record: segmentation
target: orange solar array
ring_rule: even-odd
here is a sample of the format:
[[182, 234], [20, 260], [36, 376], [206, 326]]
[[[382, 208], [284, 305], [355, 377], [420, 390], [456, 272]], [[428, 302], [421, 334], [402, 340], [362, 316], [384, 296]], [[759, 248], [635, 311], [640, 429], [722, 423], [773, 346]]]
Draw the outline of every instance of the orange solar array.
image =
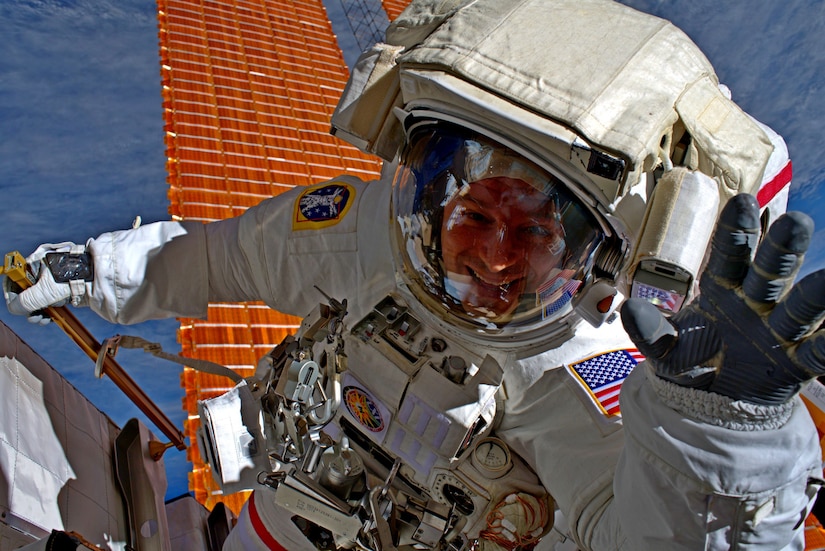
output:
[[[349, 75], [321, 0], [158, 0], [170, 213], [176, 219], [210, 221], [238, 215], [261, 200], [296, 186], [320, 182], [345, 172], [367, 179], [377, 175], [381, 164], [329, 135], [329, 119]], [[224, 364], [247, 376], [261, 357], [297, 327], [299, 320], [275, 313], [261, 303], [209, 305], [208, 321], [182, 319], [178, 336], [183, 354]], [[248, 495], [223, 496], [203, 462], [196, 446], [197, 401], [221, 394], [232, 385], [227, 379], [185, 369], [180, 379], [186, 391], [183, 406], [190, 416], [184, 428], [190, 440], [189, 459], [194, 463], [189, 485], [196, 498], [210, 509], [221, 500], [237, 514]]]
[[[368, 178], [378, 175], [380, 163], [328, 135], [329, 119], [347, 79], [347, 70], [321, 0], [157, 0], [158, 10], [170, 207], [172, 217], [207, 222], [241, 214], [246, 208], [293, 187], [323, 181], [345, 172]], [[259, 359], [287, 334], [296, 331], [299, 320], [277, 313], [260, 303], [210, 304], [207, 320], [182, 319], [178, 336], [184, 356], [206, 359], [231, 367], [248, 376]], [[226, 379], [185, 368], [180, 380], [186, 391], [183, 406], [190, 416], [183, 429], [190, 440], [188, 458], [194, 464], [189, 484], [197, 499], [210, 509], [222, 501], [237, 514], [249, 495], [245, 494], [222, 495], [197, 450], [197, 401], [219, 395], [232, 387]], [[806, 550], [825, 550], [825, 530], [812, 514], [806, 522]], [[410, 0], [381, 0], [390, 21], [399, 15]]]
[[403, 10], [408, 5], [410, 0], [382, 0], [382, 5], [387, 14], [390, 21], [394, 20]]

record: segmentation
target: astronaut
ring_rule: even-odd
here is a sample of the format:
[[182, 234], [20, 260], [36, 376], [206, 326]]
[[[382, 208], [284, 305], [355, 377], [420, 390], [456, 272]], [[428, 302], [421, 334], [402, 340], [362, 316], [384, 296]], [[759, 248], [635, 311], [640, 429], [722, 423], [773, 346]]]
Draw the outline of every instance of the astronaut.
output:
[[[252, 495], [225, 549], [397, 548], [402, 549], [546, 549], [568, 538], [580, 549], [800, 549], [803, 525], [821, 477], [821, 454], [814, 425], [796, 395], [805, 381], [825, 372], [825, 352], [818, 328], [825, 311], [825, 272], [791, 285], [813, 231], [805, 215], [783, 212], [791, 173], [782, 139], [735, 106], [697, 46], [669, 23], [605, 0], [415, 0], [389, 28], [386, 40], [361, 56], [332, 120], [334, 134], [386, 160], [380, 180], [369, 183], [347, 176], [271, 198], [234, 219], [207, 224], [165, 222], [104, 234], [83, 244], [43, 245], [27, 261], [37, 268], [48, 251], [89, 253], [95, 278], [60, 283], [43, 263], [36, 285], [22, 292], [5, 283], [8, 310], [38, 320], [43, 307], [72, 301], [120, 324], [167, 316], [204, 317], [208, 301], [262, 300], [279, 311], [305, 316], [329, 299], [323, 332], [311, 315], [298, 336], [311, 347], [342, 346], [310, 360], [287, 343], [288, 360], [272, 382], [283, 405], [257, 436], [279, 460]], [[368, 472], [342, 495], [318, 497], [314, 511], [294, 508], [319, 488], [287, 460], [312, 446], [299, 444], [307, 421], [319, 425], [314, 445], [329, 436], [340, 472]], [[327, 414], [315, 414], [313, 383], [324, 370], [339, 401]], [[358, 522], [337, 514], [360, 502]], [[289, 421], [296, 410], [304, 424]]]

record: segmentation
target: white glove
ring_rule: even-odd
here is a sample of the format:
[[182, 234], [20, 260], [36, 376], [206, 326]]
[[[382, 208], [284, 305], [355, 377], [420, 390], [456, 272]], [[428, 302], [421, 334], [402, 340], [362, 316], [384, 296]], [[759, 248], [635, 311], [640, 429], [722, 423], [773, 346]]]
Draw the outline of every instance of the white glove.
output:
[[73, 305], [80, 306], [84, 301], [86, 281], [80, 280], [63, 283], [57, 282], [45, 261], [46, 254], [54, 252], [63, 253], [85, 253], [85, 246], [67, 242], [56, 244], [43, 244], [26, 258], [26, 264], [37, 279], [36, 284], [22, 291], [18, 284], [6, 277], [3, 281], [3, 291], [9, 312], [16, 315], [25, 315], [31, 323], [45, 325], [51, 321], [42, 311], [47, 307], [60, 307], [71, 301]]

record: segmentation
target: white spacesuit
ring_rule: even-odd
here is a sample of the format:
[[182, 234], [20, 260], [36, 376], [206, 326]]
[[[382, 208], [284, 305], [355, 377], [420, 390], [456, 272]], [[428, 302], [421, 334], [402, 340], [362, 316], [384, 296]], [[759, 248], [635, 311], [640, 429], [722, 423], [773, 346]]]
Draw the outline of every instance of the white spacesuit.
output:
[[[734, 360], [757, 365], [753, 350], [729, 339], [714, 305], [725, 292], [736, 296], [761, 221], [739, 192], [757, 195], [765, 225], [783, 211], [791, 174], [782, 139], [741, 112], [720, 87], [708, 62], [684, 34], [663, 21], [604, 0], [486, 0], [445, 2], [416, 0], [388, 30], [387, 41], [362, 55], [333, 119], [334, 133], [387, 160], [381, 180], [367, 183], [347, 176], [268, 199], [237, 218], [206, 225], [170, 222], [105, 234], [85, 244], [94, 262], [94, 282], [56, 283], [46, 268], [32, 290], [5, 293], [10, 310], [26, 315], [69, 298], [114, 322], [129, 323], [165, 316], [204, 317], [208, 301], [262, 300], [279, 311], [308, 316], [299, 333], [262, 362], [256, 380], [243, 383], [220, 406], [253, 409], [242, 416], [251, 442], [236, 471], [221, 461], [219, 404], [203, 404], [207, 452], [226, 487], [258, 487], [224, 548], [292, 550], [341, 547], [363, 549], [470, 549], [526, 549], [569, 538], [581, 549], [798, 549], [821, 469], [818, 436], [794, 392], [822, 366], [815, 350], [772, 363], [791, 366], [776, 395], [742, 381]], [[752, 300], [760, 283], [790, 281], [804, 249], [782, 242], [783, 262], [770, 263], [743, 293]], [[650, 361], [637, 365], [643, 358], [614, 314], [623, 297], [637, 297], [675, 316], [668, 324], [641, 307], [628, 312], [629, 332]], [[811, 313], [771, 320], [784, 342], [805, 341], [801, 325], [814, 325], [825, 306], [815, 303]], [[692, 303], [719, 209], [733, 196], [713, 245], [708, 280], [723, 277], [725, 285], [702, 284], [702, 300]], [[750, 330], [758, 334], [779, 293], [765, 292]], [[47, 250], [69, 250], [64, 245], [42, 248], [28, 259], [36, 265]], [[551, 532], [555, 507], [565, 520]]]

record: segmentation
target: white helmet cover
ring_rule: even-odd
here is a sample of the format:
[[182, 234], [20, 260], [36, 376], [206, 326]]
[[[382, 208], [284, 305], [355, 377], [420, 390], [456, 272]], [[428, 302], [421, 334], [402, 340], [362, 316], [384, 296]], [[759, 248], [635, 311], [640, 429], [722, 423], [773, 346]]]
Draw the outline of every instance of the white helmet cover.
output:
[[[600, 203], [611, 206], [659, 164], [662, 156], [672, 156], [675, 164], [701, 171], [717, 180], [723, 200], [741, 191], [756, 192], [773, 146], [761, 128], [719, 89], [717, 76], [704, 55], [684, 33], [667, 21], [607, 0], [414, 0], [387, 30], [387, 44], [378, 44], [358, 61], [332, 120], [333, 133], [390, 161], [399, 152], [404, 134], [393, 108], [408, 111], [423, 101], [438, 104], [433, 107], [486, 127], [531, 141], [529, 149], [540, 150], [558, 137], [559, 130], [548, 130], [547, 123], [554, 123], [594, 148], [626, 161], [626, 169], [619, 182], [598, 182]], [[423, 82], [432, 77], [455, 84], [436, 89]]]
[[[599, 249], [581, 257], [577, 277], [583, 283], [573, 301], [574, 307], [603, 296], [584, 297], [600, 277], [623, 291], [635, 268], [631, 254], [642, 229], [661, 233], [658, 227], [643, 228], [649, 196], [661, 172], [680, 166], [712, 177], [721, 204], [738, 192], [756, 193], [774, 146], [764, 131], [721, 90], [712, 66], [695, 44], [671, 23], [609, 0], [414, 0], [387, 30], [387, 42], [361, 55], [332, 119], [332, 133], [393, 163], [411, 150], [415, 127], [423, 121], [447, 121], [473, 131], [515, 151], [560, 181], [593, 220], [593, 228], [601, 225]], [[406, 248], [400, 253], [405, 282], [421, 300], [431, 299], [430, 311], [461, 295], [444, 271], [425, 282], [435, 264], [423, 257], [437, 249], [422, 243], [418, 252]], [[403, 205], [404, 168], [410, 157], [402, 157], [394, 195], [396, 223], [409, 205]], [[525, 333], [540, 334], [527, 315], [517, 321], [493, 321], [494, 329], [506, 333], [515, 326], [534, 327]], [[409, 248], [409, 231], [396, 245]], [[477, 311], [470, 322], [486, 318]], [[517, 312], [530, 310], [522, 300]], [[412, 208], [407, 223], [417, 220]], [[690, 242], [687, 246], [703, 248], [703, 244]]]

